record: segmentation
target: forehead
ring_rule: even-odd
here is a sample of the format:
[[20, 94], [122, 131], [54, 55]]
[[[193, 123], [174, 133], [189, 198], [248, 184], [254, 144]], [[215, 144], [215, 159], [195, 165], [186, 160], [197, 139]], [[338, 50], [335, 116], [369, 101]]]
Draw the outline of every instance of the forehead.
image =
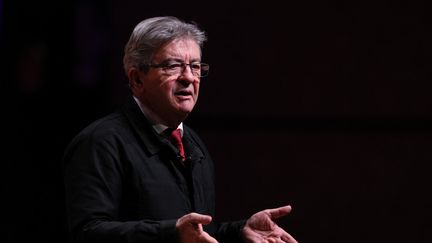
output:
[[194, 40], [187, 38], [189, 39], [176, 39], [167, 43], [162, 46], [155, 52], [154, 57], [155, 60], [160, 60], [169, 58], [185, 60], [186, 59], [200, 59], [201, 55], [201, 50], [198, 44]]

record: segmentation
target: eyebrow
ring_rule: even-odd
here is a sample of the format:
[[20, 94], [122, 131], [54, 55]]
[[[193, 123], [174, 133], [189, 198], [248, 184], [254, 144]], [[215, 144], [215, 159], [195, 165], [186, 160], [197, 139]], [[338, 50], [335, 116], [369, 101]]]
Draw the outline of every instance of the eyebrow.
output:
[[[178, 58], [166, 58], [168, 59], [164, 59], [161, 63], [171, 62], [173, 61], [183, 63], [185, 62], [182, 59]], [[196, 59], [191, 59], [190, 63], [200, 62], [202, 61], [198, 58]]]

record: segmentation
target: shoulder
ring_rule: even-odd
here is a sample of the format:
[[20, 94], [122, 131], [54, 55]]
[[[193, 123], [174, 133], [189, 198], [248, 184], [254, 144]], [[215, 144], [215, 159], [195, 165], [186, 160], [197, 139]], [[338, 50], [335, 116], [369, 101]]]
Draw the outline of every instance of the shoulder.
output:
[[70, 142], [67, 147], [65, 153], [75, 150], [79, 147], [85, 147], [89, 149], [97, 147], [114, 147], [113, 144], [121, 140], [128, 132], [127, 122], [125, 116], [120, 112], [115, 112], [106, 116], [94, 121], [81, 130]]
[[90, 137], [99, 139], [104, 137], [108, 137], [123, 132], [127, 124], [125, 117], [123, 116], [121, 112], [115, 112], [110, 114], [91, 123], [86, 127], [78, 133], [77, 138], [90, 138]]

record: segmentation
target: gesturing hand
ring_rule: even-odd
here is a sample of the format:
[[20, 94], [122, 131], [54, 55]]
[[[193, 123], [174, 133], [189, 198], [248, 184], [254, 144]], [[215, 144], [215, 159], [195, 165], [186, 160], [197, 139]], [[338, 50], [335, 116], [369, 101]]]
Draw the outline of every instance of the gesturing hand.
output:
[[273, 220], [286, 215], [291, 211], [291, 206], [285, 206], [279, 208], [271, 209], [267, 209], [254, 214], [247, 221], [242, 231], [243, 239], [244, 237], [245, 242], [252, 243], [298, 243], [295, 239], [276, 224]]
[[177, 220], [176, 227], [179, 237], [180, 243], [217, 243], [217, 240], [210, 236], [207, 232], [203, 231], [202, 224], [206, 225], [210, 223], [212, 219], [211, 216], [194, 213], [189, 214], [185, 215]]

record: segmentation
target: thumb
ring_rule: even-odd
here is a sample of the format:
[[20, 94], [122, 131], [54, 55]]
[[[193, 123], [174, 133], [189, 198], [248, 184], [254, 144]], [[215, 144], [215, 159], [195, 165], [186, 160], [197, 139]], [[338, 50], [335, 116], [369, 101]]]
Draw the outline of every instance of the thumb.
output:
[[290, 205], [286, 205], [288, 206], [278, 207], [280, 208], [269, 209], [268, 212], [270, 215], [271, 219], [276, 219], [286, 215], [290, 213], [292, 209]]
[[208, 215], [206, 215], [195, 213], [191, 213], [188, 220], [190, 223], [201, 224], [207, 225], [208, 224], [212, 221], [212, 217]]

